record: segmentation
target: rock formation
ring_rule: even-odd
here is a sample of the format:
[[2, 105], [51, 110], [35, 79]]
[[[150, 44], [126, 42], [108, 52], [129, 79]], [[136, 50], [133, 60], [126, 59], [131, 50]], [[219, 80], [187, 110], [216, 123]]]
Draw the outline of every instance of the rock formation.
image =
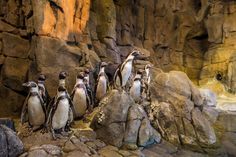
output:
[[235, 28], [233, 20], [235, 16], [235, 5], [234, 1], [184, 0], [185, 1], [155, 0], [146, 1], [142, 0], [132, 1], [121, 0], [117, 1], [107, 0], [98, 1], [84, 0], [69, 0], [68, 2], [51, 0], [34, 1], [30, 0], [2, 0], [0, 3], [0, 68], [1, 72], [0, 91], [0, 98], [13, 97], [17, 97], [17, 101], [6, 99], [0, 103], [1, 114], [8, 115], [14, 113], [18, 115], [23, 99], [22, 95], [25, 95], [25, 91], [21, 86], [22, 83], [30, 79], [35, 79], [36, 74], [43, 73], [48, 77], [47, 84], [50, 94], [54, 95], [58, 72], [62, 70], [67, 70], [70, 74], [68, 86], [70, 90], [74, 82], [76, 73], [85, 67], [94, 67], [99, 60], [110, 61], [117, 64], [121, 62], [127, 54], [134, 48], [141, 49], [147, 56], [151, 56], [152, 63], [166, 71], [173, 70], [182, 70], [196, 83], [204, 84], [218, 74], [222, 76], [221, 82], [225, 85], [230, 92], [235, 92], [234, 47], [233, 45]]

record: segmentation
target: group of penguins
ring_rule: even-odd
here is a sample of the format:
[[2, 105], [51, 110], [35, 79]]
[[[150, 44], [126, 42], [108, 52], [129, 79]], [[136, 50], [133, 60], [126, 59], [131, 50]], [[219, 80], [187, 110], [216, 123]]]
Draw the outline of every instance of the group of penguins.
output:
[[[134, 78], [132, 75], [133, 67], [133, 63], [136, 57], [142, 54], [140, 51], [134, 50], [127, 57], [121, 65], [117, 68], [113, 78], [113, 81], [109, 83], [109, 81], [105, 71], [105, 68], [108, 64], [104, 62], [100, 62], [100, 67], [96, 83], [96, 88], [93, 93], [91, 89], [89, 74], [91, 70], [87, 69], [79, 73], [76, 78], [76, 82], [72, 91], [70, 95], [66, 88], [66, 79], [68, 75], [65, 71], [60, 72], [59, 77], [59, 83], [56, 94], [51, 100], [48, 94], [45, 85], [46, 76], [42, 74], [39, 75], [37, 83], [33, 81], [30, 81], [23, 84], [23, 86], [29, 88], [29, 92], [27, 96], [23, 105], [21, 116], [21, 123], [29, 122], [28, 123], [33, 132], [42, 128], [51, 131], [54, 139], [58, 138], [58, 137], [67, 135], [74, 120], [83, 118], [86, 114], [92, 111], [92, 110], [106, 94], [108, 92], [108, 88], [113, 89], [126, 90], [136, 102], [140, 102], [141, 98], [145, 95], [147, 98], [149, 94], [150, 72], [151, 64], [147, 64], [144, 69], [137, 70]], [[127, 83], [131, 78], [132, 82], [127, 89]]]

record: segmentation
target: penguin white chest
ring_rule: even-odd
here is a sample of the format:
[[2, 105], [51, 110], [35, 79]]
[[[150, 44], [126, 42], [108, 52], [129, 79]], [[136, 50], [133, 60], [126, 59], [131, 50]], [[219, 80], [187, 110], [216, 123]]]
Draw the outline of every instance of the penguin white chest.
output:
[[132, 61], [128, 62], [125, 64], [123, 69], [121, 73], [122, 77], [122, 86], [125, 86], [132, 72], [132, 62], [130, 62]]
[[96, 98], [99, 100], [101, 100], [105, 95], [107, 91], [107, 81], [105, 77], [106, 76], [101, 76], [99, 79], [96, 92]]
[[29, 123], [34, 126], [39, 126], [43, 124], [44, 124], [45, 120], [45, 114], [42, 107], [41, 103], [38, 97], [39, 96], [31, 96], [28, 100], [28, 109]]
[[86, 112], [87, 108], [87, 99], [86, 94], [83, 88], [77, 88], [74, 95], [73, 102], [76, 114], [75, 117], [79, 117], [83, 116]]
[[134, 81], [132, 87], [130, 89], [130, 94], [132, 98], [136, 101], [140, 100], [141, 94], [141, 82], [139, 81]]
[[55, 129], [60, 129], [65, 127], [67, 123], [69, 116], [69, 103], [68, 99], [64, 99], [60, 100], [53, 116], [52, 121], [52, 128]]

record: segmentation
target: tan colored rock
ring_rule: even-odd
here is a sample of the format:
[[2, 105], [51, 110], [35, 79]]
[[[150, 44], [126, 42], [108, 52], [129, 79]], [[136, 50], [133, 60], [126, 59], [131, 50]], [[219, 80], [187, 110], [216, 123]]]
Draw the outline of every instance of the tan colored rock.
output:
[[15, 92], [9, 88], [5, 87], [1, 82], [0, 84], [0, 100], [1, 98], [0, 105], [0, 116], [2, 117], [6, 117], [16, 115], [14, 116], [19, 116], [21, 111], [21, 108], [23, 104], [25, 97]]
[[11, 25], [6, 23], [7, 22], [3, 22], [1, 19], [0, 22], [0, 31], [5, 32], [13, 32], [16, 28], [12, 26]]
[[3, 40], [3, 54], [7, 56], [14, 57], [23, 58], [27, 58], [29, 54], [29, 51], [30, 45], [29, 41], [18, 36], [11, 34], [7, 33], [3, 33], [2, 36]]
[[15, 58], [7, 57], [5, 60], [4, 64], [2, 68], [2, 76], [3, 84], [8, 87], [14, 90], [21, 91], [25, 88], [22, 87], [22, 82], [23, 84], [26, 80], [27, 82], [27, 74], [29, 67], [30, 61], [26, 59]]

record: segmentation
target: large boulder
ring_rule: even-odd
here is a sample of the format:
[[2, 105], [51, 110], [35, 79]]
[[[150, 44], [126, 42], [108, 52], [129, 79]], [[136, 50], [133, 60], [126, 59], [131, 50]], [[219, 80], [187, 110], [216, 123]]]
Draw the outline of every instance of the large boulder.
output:
[[216, 144], [217, 139], [213, 128], [210, 123], [208, 119], [202, 111], [204, 106], [203, 99], [200, 92], [197, 87], [194, 86], [185, 73], [176, 71], [172, 71], [168, 73], [161, 72], [161, 71], [157, 69], [153, 72], [155, 73], [153, 81], [151, 84], [151, 88], [152, 98], [151, 106], [147, 106], [146, 109], [153, 125], [157, 130], [159, 130], [163, 138], [169, 141], [174, 144], [188, 146], [193, 149], [199, 150], [199, 148], [206, 147], [210, 147]]
[[107, 143], [119, 147], [123, 146], [129, 149], [136, 149], [138, 145], [144, 147], [155, 142], [160, 142], [160, 136], [158, 132], [153, 129], [143, 108], [139, 105], [135, 104], [131, 97], [124, 91], [112, 90], [100, 103], [99, 111], [95, 116], [90, 126], [96, 131], [98, 138]]
[[24, 147], [22, 142], [17, 136], [15, 132], [5, 126], [1, 125], [0, 126], [0, 142], [1, 140], [0, 149], [0, 156], [3, 157], [18, 157], [22, 152], [23, 154]]

